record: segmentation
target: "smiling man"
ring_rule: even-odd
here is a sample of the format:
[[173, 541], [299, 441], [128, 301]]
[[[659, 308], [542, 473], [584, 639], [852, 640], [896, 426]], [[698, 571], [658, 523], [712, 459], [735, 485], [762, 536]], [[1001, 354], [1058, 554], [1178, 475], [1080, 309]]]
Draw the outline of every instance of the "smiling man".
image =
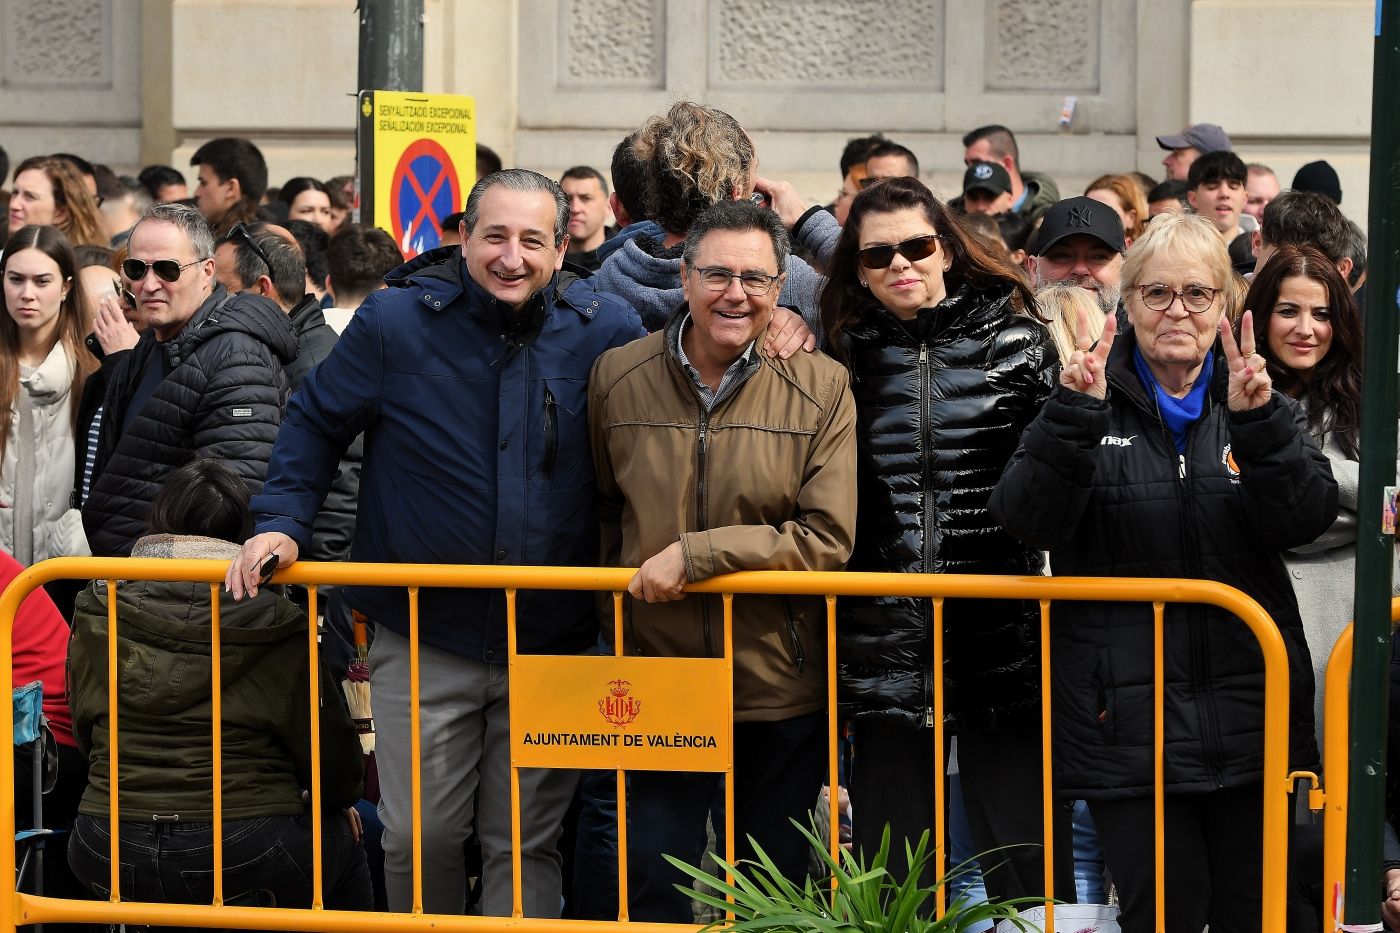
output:
[[146, 529], [150, 505], [167, 476], [193, 458], [214, 458], [237, 473], [254, 493], [259, 490], [290, 389], [285, 369], [297, 356], [297, 337], [287, 317], [275, 304], [254, 294], [233, 295], [215, 281], [214, 240], [198, 211], [180, 203], [153, 204], [135, 225], [128, 242], [130, 255], [121, 267], [136, 301], [136, 316], [146, 330], [134, 348], [110, 360], [90, 496], [83, 506], [84, 524], [95, 556], [125, 556]]
[[[717, 596], [685, 596], [685, 585], [737, 570], [842, 570], [849, 556], [855, 531], [855, 414], [846, 370], [822, 353], [799, 353], [784, 361], [759, 353], [759, 342], [775, 310], [788, 259], [789, 239], [777, 214], [748, 202], [723, 200], [702, 212], [689, 229], [681, 262], [684, 300], [663, 330], [599, 359], [589, 384], [589, 423], [598, 487], [604, 565], [640, 568], [627, 587], [632, 597], [626, 651], [655, 656], [713, 657], [723, 653], [723, 612]], [[754, 858], [751, 836], [795, 884], [805, 875], [808, 847], [789, 819], [805, 824], [823, 778], [825, 747], [825, 610], [821, 598], [743, 597], [734, 605], [735, 815], [737, 857]], [[674, 887], [685, 877], [663, 860], [663, 852], [699, 864], [709, 806], [719, 786], [720, 775], [631, 772], [628, 799], [630, 823], [630, 917], [635, 920], [689, 923], [690, 901]]]
[[[593, 565], [597, 559], [593, 468], [587, 449], [586, 379], [597, 356], [644, 334], [640, 319], [626, 303], [561, 268], [567, 243], [568, 200], [554, 181], [528, 170], [512, 169], [485, 176], [471, 191], [459, 229], [462, 245], [424, 252], [386, 277], [389, 287], [367, 296], [327, 358], [306, 377], [290, 405], [270, 463], [266, 488], [252, 503], [257, 531], [230, 566], [226, 582], [236, 598], [258, 589], [258, 569], [273, 552], [285, 568], [310, 547], [316, 516], [346, 449], [360, 432], [366, 436], [351, 560], [378, 562], [521, 565]], [[512, 908], [509, 724], [505, 602], [500, 591], [426, 589], [419, 595], [423, 897], [428, 913], [462, 914], [467, 894], [463, 845], [474, 829], [483, 849], [482, 912], [509, 916]], [[390, 910], [409, 911], [413, 885], [409, 701], [409, 602], [404, 590], [350, 586], [345, 600], [376, 624], [372, 654], [386, 885]], [[578, 775], [562, 769], [521, 772], [523, 908], [528, 917], [559, 917], [562, 884], [557, 842]], [[596, 648], [597, 628], [591, 594], [526, 590], [519, 597], [518, 647], [524, 653], [575, 654]]]

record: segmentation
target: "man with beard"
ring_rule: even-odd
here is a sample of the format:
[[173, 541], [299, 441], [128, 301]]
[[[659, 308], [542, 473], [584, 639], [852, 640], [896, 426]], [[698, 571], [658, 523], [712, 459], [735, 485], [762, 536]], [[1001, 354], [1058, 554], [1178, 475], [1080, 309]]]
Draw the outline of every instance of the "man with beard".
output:
[[1027, 260], [1036, 289], [1053, 284], [1075, 285], [1090, 291], [1105, 315], [1118, 313], [1120, 300], [1120, 278], [1125, 248], [1124, 230], [1119, 215], [1111, 208], [1088, 197], [1078, 196], [1059, 201], [1046, 212], [1037, 237]]

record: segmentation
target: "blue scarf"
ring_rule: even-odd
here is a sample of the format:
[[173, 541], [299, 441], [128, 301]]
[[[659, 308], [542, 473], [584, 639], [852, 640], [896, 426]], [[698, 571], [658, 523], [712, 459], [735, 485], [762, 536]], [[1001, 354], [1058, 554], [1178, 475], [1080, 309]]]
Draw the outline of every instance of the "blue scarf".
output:
[[1143, 385], [1155, 394], [1160, 415], [1171, 433], [1179, 454], [1185, 454], [1188, 430], [1201, 417], [1213, 369], [1213, 355], [1207, 351], [1202, 369], [1188, 394], [1180, 399], [1172, 397], [1164, 391], [1153, 375], [1138, 348], [1133, 347], [1133, 365]]

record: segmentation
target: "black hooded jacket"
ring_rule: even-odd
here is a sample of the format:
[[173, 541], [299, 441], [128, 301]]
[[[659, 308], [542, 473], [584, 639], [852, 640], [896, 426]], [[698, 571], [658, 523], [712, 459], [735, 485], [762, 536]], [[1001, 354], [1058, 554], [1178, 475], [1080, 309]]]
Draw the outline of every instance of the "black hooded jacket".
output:
[[[845, 333], [858, 416], [858, 524], [850, 571], [1037, 575], [1042, 570], [1041, 555], [1003, 532], [987, 511], [987, 500], [1019, 440], [1050, 391], [1056, 352], [1043, 326], [1012, 309], [1009, 290], [976, 293], [966, 286], [906, 324], [878, 307]], [[932, 725], [931, 600], [898, 597], [840, 599], [838, 647], [842, 707], [847, 714], [887, 718], [913, 725]], [[1017, 601], [948, 601], [944, 606], [945, 711], [963, 726], [1027, 716], [1039, 707], [1038, 608]]]
[[[146, 530], [150, 505], [169, 473], [200, 456], [218, 460], [242, 477], [254, 495], [261, 490], [270, 454], [290, 391], [285, 367], [297, 357], [297, 337], [286, 314], [268, 299], [248, 294], [231, 295], [218, 284], [178, 335], [161, 344], [148, 330], [134, 349], [119, 358], [108, 377], [91, 493], [82, 511], [91, 550], [98, 556], [126, 556]], [[154, 353], [163, 353], [169, 372], [136, 414], [128, 430], [123, 431], [127, 410]]]
[[[1181, 455], [1132, 363], [1134, 336], [1130, 330], [1116, 340], [1107, 363], [1108, 398], [1101, 401], [1061, 387], [1029, 429], [991, 500], [991, 512], [1026, 545], [1048, 549], [1055, 574], [1067, 576], [1195, 578], [1233, 585], [1260, 603], [1276, 624], [1288, 653], [1292, 768], [1318, 769], [1313, 723], [1313, 670], [1294, 593], [1280, 552], [1312, 541], [1332, 524], [1338, 512], [1338, 491], [1326, 457], [1314, 444], [1298, 405], [1276, 392], [1263, 407], [1239, 413], [1227, 410], [1227, 365], [1219, 358], [1202, 415], [1189, 429], [1185, 453]], [[1051, 627], [1056, 791], [1085, 799], [1148, 796], [1153, 789], [1153, 610], [1151, 604], [1066, 601], [1053, 605]], [[1165, 785], [1168, 792], [1197, 792], [1249, 784], [1262, 776], [1263, 657], [1252, 631], [1225, 609], [1172, 602], [1165, 609]]]

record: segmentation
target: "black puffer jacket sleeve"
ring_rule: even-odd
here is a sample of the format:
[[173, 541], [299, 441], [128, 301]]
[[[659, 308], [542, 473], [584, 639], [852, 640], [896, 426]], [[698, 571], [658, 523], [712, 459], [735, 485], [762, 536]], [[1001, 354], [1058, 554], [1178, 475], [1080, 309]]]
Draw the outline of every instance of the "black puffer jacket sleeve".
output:
[[1230, 413], [1228, 422], [1233, 454], [1240, 468], [1240, 481], [1250, 510], [1250, 524], [1272, 548], [1286, 550], [1310, 543], [1330, 528], [1339, 511], [1339, 492], [1327, 457], [1317, 446], [1306, 424], [1306, 417], [1300, 406], [1275, 391], [1267, 404], [1251, 411]]
[[989, 504], [991, 514], [1009, 534], [1029, 546], [1046, 551], [1072, 540], [1092, 492], [1096, 460], [1102, 438], [1109, 424], [1109, 403], [1061, 386], [1046, 402], [1037, 418], [1028, 426], [1017, 449], [992, 494]]

